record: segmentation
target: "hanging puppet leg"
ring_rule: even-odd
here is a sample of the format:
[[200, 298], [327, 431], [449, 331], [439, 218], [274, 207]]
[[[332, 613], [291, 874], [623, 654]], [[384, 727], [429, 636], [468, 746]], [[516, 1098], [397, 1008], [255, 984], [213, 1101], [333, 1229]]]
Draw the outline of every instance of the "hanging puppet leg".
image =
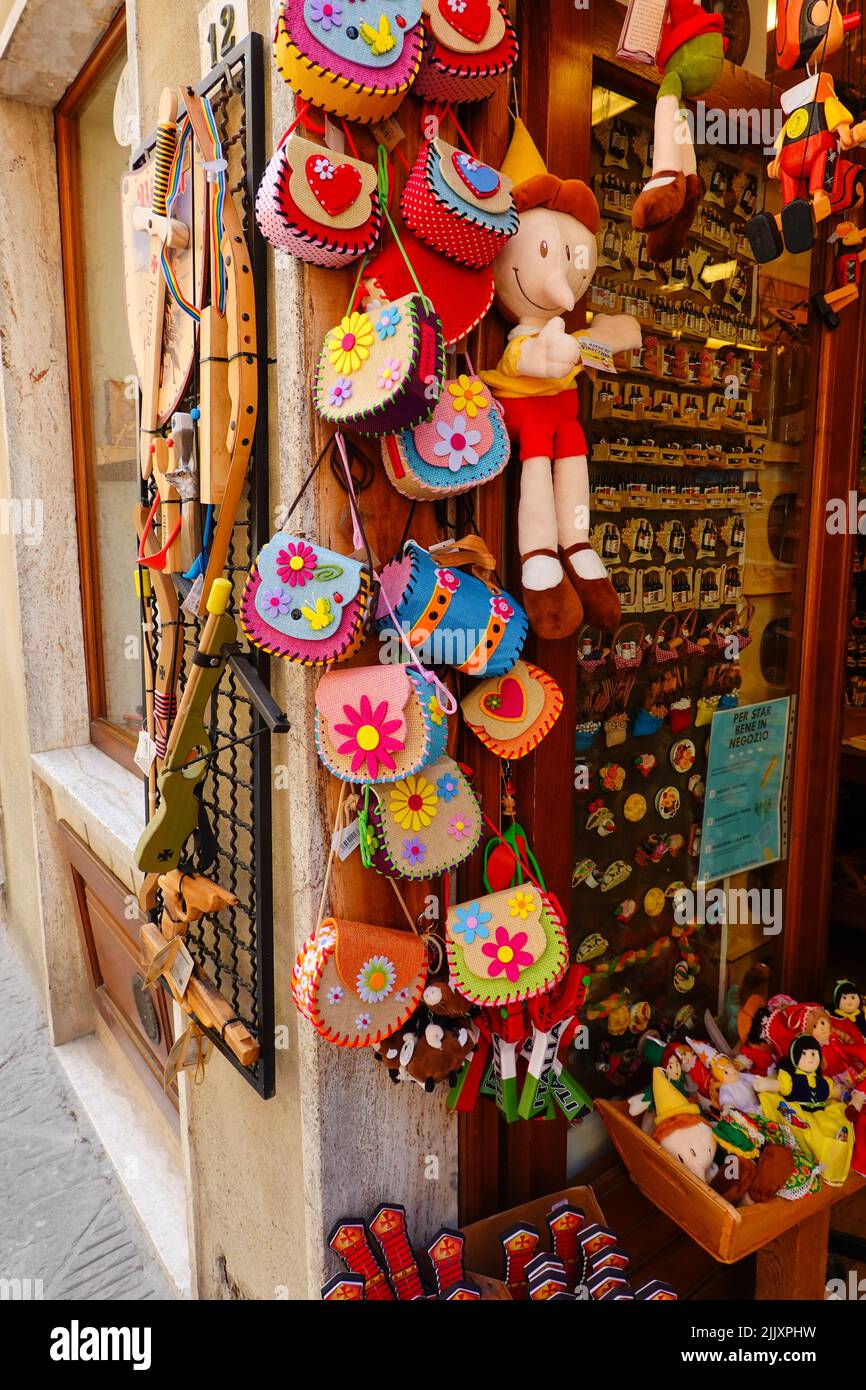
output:
[[581, 602], [585, 618], [592, 626], [611, 632], [620, 622], [620, 604], [603, 562], [589, 542], [590, 510], [590, 494], [586, 454], [556, 460], [554, 482], [558, 539], [565, 572]]
[[682, 149], [678, 141], [678, 125], [681, 90], [670, 85], [665, 93], [663, 84], [656, 104], [654, 126], [653, 173], [636, 200], [632, 212], [632, 225], [636, 230], [645, 231], [665, 226], [681, 211], [685, 197], [685, 179], [682, 167]]
[[699, 205], [704, 195], [704, 185], [697, 172], [696, 158], [686, 111], [679, 109], [676, 116], [675, 137], [679, 149], [680, 165], [684, 181], [682, 206], [666, 225], [657, 227], [649, 231], [647, 237], [647, 255], [656, 264], [668, 262], [681, 253], [684, 248]]
[[533, 629], [542, 638], [557, 640], [575, 633], [583, 617], [583, 610], [576, 592], [564, 575], [558, 552], [556, 510], [550, 459], [535, 457], [522, 462], [520, 506], [518, 513], [518, 542], [521, 559], [523, 601]]

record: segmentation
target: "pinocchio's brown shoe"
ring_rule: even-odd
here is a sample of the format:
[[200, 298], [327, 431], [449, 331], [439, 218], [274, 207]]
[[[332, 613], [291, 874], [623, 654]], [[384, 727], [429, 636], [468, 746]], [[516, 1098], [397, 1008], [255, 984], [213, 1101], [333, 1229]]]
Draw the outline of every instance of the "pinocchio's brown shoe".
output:
[[[583, 620], [583, 608], [579, 597], [565, 573], [561, 579], [554, 587], [538, 590], [522, 586], [522, 600], [532, 628], [536, 635], [545, 640], [561, 640], [575, 633]], [[558, 560], [560, 556], [554, 550], [543, 548], [529, 552], [520, 558], [522, 566], [530, 557], [542, 555]]]
[[648, 231], [665, 226], [681, 212], [686, 194], [686, 180], [682, 172], [671, 170], [663, 170], [653, 175], [653, 179], [669, 178], [671, 182], [643, 190], [636, 199], [632, 211], [632, 226], [639, 231]]
[[580, 601], [585, 619], [593, 627], [607, 632], [615, 630], [621, 620], [621, 607], [620, 602], [609, 578], [585, 579], [576, 572], [569, 559], [576, 553], [593, 549], [588, 542], [579, 542], [560, 550], [560, 556], [566, 576]]

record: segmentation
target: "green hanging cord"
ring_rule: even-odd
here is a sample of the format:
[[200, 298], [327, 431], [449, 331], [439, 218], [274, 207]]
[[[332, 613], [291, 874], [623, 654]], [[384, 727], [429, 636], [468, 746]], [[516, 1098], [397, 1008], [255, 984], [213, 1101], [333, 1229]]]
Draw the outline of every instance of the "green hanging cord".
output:
[[357, 295], [368, 261], [368, 255], [366, 252], [361, 261], [357, 277], [351, 293], [347, 311], [347, 317], [353, 311]]
[[363, 809], [359, 815], [360, 848], [363, 867], [370, 869], [373, 865], [373, 858], [370, 846], [368, 829], [369, 813], [369, 801], [370, 789], [368, 784], [364, 792], [364, 802]]
[[390, 190], [390, 185], [388, 169], [388, 153], [385, 147], [379, 143], [377, 156], [378, 168], [378, 190], [384, 216], [392, 233], [418, 293], [424, 304], [426, 311], [431, 314], [434, 310], [432, 304], [425, 294], [418, 279], [414, 268], [406, 252], [388, 207], [388, 201]]

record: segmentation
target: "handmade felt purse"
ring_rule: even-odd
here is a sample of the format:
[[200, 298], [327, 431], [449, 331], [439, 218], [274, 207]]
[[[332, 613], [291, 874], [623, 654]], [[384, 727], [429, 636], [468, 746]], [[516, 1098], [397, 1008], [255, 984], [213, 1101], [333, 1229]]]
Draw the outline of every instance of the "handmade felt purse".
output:
[[289, 133], [269, 162], [256, 196], [256, 218], [263, 237], [276, 249], [326, 268], [342, 268], [372, 250], [379, 238], [382, 222], [376, 170], [371, 164], [348, 155], [339, 155], [297, 134]]
[[470, 370], [470, 374], [463, 373], [447, 383], [429, 421], [398, 434], [385, 436], [382, 441], [382, 457], [389, 480], [400, 493], [413, 499], [433, 501], [461, 494], [493, 479], [503, 471], [510, 459], [510, 442], [500, 407], [482, 381]]
[[302, 947], [292, 971], [292, 995], [299, 1012], [310, 1021], [324, 1039], [339, 1046], [355, 1048], [372, 1045], [391, 1035], [406, 1022], [419, 1005], [427, 979], [428, 961], [424, 940], [412, 932], [328, 917]]
[[395, 782], [420, 771], [443, 755], [447, 737], [447, 719], [434, 690], [419, 670], [398, 665], [380, 665], [325, 672], [316, 690], [315, 738], [319, 757], [328, 770], [341, 780], [363, 784]]
[[491, 752], [501, 759], [513, 761], [523, 757], [537, 747], [559, 716], [563, 707], [562, 691], [553, 679], [537, 666], [521, 660], [505, 675], [486, 680], [474, 687], [461, 703], [464, 718], [469, 728]]
[[406, 224], [414, 234], [441, 254], [463, 265], [478, 269], [489, 267], [507, 242], [518, 230], [518, 218], [511, 194], [512, 181], [473, 156], [452, 146], [440, 137], [422, 144], [402, 193], [401, 210]]
[[515, 66], [519, 50], [516, 35], [503, 5], [496, 0], [428, 0], [422, 0], [425, 39], [422, 65], [415, 84], [416, 93], [426, 99], [438, 102], [466, 102], [486, 99], [494, 91], [497, 78]]
[[482, 819], [478, 801], [463, 770], [449, 757], [443, 756], [420, 772], [383, 787], [366, 789], [364, 809], [361, 814], [361, 851], [364, 864], [387, 876], [417, 880], [428, 879], [449, 871], [465, 861], [479, 845], [482, 831]]
[[401, 242], [407, 258], [394, 240], [377, 250], [365, 269], [364, 280], [371, 293], [392, 301], [410, 292], [414, 285], [410, 263], [425, 287], [425, 294], [433, 304], [441, 321], [446, 347], [456, 347], [486, 316], [494, 302], [494, 278], [492, 268], [482, 271], [464, 266], [443, 257], [421, 240], [404, 231], [401, 235]]
[[351, 0], [284, 0], [276, 29], [274, 49], [277, 69], [292, 89], [311, 104], [335, 115], [364, 124], [383, 121], [399, 107], [419, 71], [423, 41], [420, 0], [370, 0], [363, 5]]
[[[472, 676], [501, 675], [512, 668], [520, 656], [528, 629], [527, 615], [515, 600], [494, 585], [456, 567], [457, 563], [482, 565], [492, 572], [493, 561], [483, 544], [470, 537], [451, 546], [438, 547], [435, 556], [413, 541], [407, 541], [401, 556], [382, 569], [376, 621], [380, 631], [390, 629], [402, 633], [409, 646], [433, 665], [450, 665]], [[445, 558], [451, 559], [454, 567], [444, 565]]]
[[343, 461], [355, 531], [356, 548], [366, 549], [366, 560], [357, 560], [282, 530], [277, 532], [263, 548], [252, 567], [243, 592], [240, 613], [241, 622], [250, 642], [268, 652], [305, 666], [324, 666], [349, 658], [363, 645], [371, 617], [374, 582], [372, 556], [357, 509], [343, 436], [327, 442], [289, 510], [288, 518], [294, 513], [307, 486], [332, 447]]
[[563, 915], [554, 897], [542, 891], [532, 879], [531, 884], [507, 889], [450, 908], [446, 920], [446, 939], [451, 986], [471, 1002], [481, 1006], [505, 1006], [548, 992], [561, 980], [568, 967], [568, 949]]
[[441, 325], [429, 301], [414, 293], [368, 312], [353, 309], [327, 334], [316, 373], [314, 397], [317, 413], [330, 423], [370, 435], [390, 434], [428, 421], [441, 394], [445, 373], [445, 356]]

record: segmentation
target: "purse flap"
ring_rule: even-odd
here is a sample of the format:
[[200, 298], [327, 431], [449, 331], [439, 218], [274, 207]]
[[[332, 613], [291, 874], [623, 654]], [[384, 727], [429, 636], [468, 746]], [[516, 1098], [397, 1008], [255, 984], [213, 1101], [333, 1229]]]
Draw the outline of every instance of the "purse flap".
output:
[[527, 733], [545, 712], [546, 692], [538, 668], [519, 660], [511, 671], [501, 677], [481, 681], [460, 703], [467, 723], [481, 727], [495, 738], [505, 741], [518, 740]]
[[437, 172], [451, 194], [477, 212], [494, 218], [512, 214], [516, 231], [517, 219], [512, 197], [513, 180], [465, 152], [459, 150], [439, 137], [432, 142], [436, 157], [431, 169], [435, 189]]
[[568, 947], [562, 923], [547, 897], [531, 884], [525, 884], [452, 907], [445, 922], [452, 983], [463, 996], [478, 1004], [502, 1004], [533, 997], [550, 989], [562, 976], [568, 965]]
[[413, 932], [336, 918], [336, 938], [335, 963], [338, 974], [344, 986], [368, 1004], [381, 1003], [390, 996], [411, 987], [426, 970], [426, 948], [422, 939]]
[[294, 639], [306, 641], [327, 640], [339, 629], [345, 607], [358, 597], [365, 567], [361, 562], [318, 545], [311, 545], [303, 539], [278, 531], [263, 548], [256, 560], [261, 582], [255, 597], [255, 609], [269, 626]]
[[[350, 7], [345, 0], [338, 4], [330, 0], [303, 0], [303, 20], [310, 37], [327, 52], [348, 63], [373, 70], [388, 70], [401, 58], [407, 38], [421, 20], [421, 0], [370, 0], [356, 16], [354, 9], [361, 10], [362, 6]], [[299, 0], [291, 0], [290, 11], [297, 10]]]
[[289, 189], [291, 197], [298, 209], [309, 219], [330, 228], [351, 229], [361, 226], [372, 216], [373, 196], [377, 188], [377, 174], [372, 164], [343, 155], [338, 155], [322, 146], [293, 133], [283, 148], [283, 157], [290, 172]]
[[476, 378], [463, 378], [468, 382], [465, 389], [457, 382], [450, 382], [438, 402], [430, 420], [416, 427], [412, 433], [417, 453], [428, 465], [454, 473], [477, 465], [494, 445], [495, 435], [491, 415], [491, 399], [486, 387]]
[[317, 407], [331, 419], [355, 418], [382, 408], [403, 391], [406, 381], [414, 372], [421, 350], [420, 298], [414, 293], [387, 303], [370, 304], [369, 309], [350, 312], [326, 334], [318, 369], [315, 389]]
[[377, 802], [378, 819], [387, 851], [395, 867], [405, 876], [430, 877], [464, 861], [478, 845], [482, 832], [482, 818], [479, 803], [463, 771], [450, 757], [444, 755], [415, 774], [372, 790]]
[[487, 52], [502, 42], [506, 32], [505, 19], [497, 0], [436, 0], [422, 0], [424, 10], [429, 20], [431, 31], [438, 42], [460, 54]]
[[[363, 718], [376, 720], [380, 730], [387, 727], [394, 737], [406, 740], [406, 707], [414, 691], [407, 668], [399, 665], [378, 665], [374, 667], [357, 667], [341, 671], [328, 671], [321, 677], [316, 692], [316, 708], [333, 731], [340, 731], [345, 721], [362, 734], [361, 744], [371, 741], [364, 731]], [[392, 721], [398, 724], [391, 730]]]

